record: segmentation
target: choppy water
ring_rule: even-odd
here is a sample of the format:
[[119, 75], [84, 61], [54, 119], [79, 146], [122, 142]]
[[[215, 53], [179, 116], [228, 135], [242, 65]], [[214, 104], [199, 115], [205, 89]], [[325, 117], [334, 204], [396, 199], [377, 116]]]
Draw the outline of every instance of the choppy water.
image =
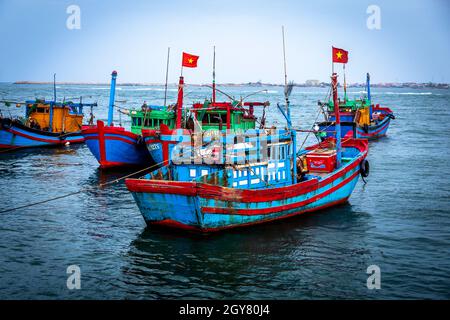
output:
[[[366, 186], [359, 182], [348, 204], [316, 213], [270, 224], [205, 236], [147, 229], [138, 209], [123, 183], [83, 193], [57, 201], [0, 215], [0, 299], [45, 299], [49, 298], [80, 299], [104, 298], [123, 299], [207, 298], [260, 299], [360, 298], [365, 299], [417, 298], [450, 299], [450, 155], [450, 90], [373, 89], [373, 94], [375, 100], [393, 109], [397, 118], [391, 125], [387, 138], [370, 144], [371, 173]], [[29, 150], [0, 155], [0, 210], [74, 191], [119, 177], [125, 173], [102, 173], [85, 145], [55, 149]], [[312, 124], [317, 114], [317, 100], [325, 98], [327, 89], [295, 88], [292, 95], [294, 123], [306, 129]], [[108, 87], [73, 86], [58, 86], [58, 97], [91, 96], [83, 101], [98, 101], [97, 119], [106, 119]], [[162, 103], [164, 93], [161, 87], [119, 87], [117, 100], [128, 100], [127, 106], [139, 106], [144, 99], [149, 103]], [[0, 84], [0, 97], [23, 99], [52, 96], [51, 86]], [[283, 125], [281, 116], [276, 112], [275, 102], [282, 102], [282, 88], [270, 87], [268, 93], [261, 93], [251, 98], [271, 101], [269, 120]], [[66, 288], [66, 267], [76, 264], [81, 267], [81, 289], [71, 291]], [[381, 268], [381, 290], [368, 290], [366, 286], [366, 268], [374, 264]], [[188, 88], [188, 99], [202, 99], [210, 94], [209, 88]], [[246, 95], [260, 88], [222, 88], [235, 96]], [[4, 115], [21, 113], [18, 108], [0, 106]], [[176, 90], [169, 90], [169, 99], [174, 102]], [[351, 96], [360, 94], [358, 89], [351, 89]], [[315, 141], [310, 136], [306, 145]]]

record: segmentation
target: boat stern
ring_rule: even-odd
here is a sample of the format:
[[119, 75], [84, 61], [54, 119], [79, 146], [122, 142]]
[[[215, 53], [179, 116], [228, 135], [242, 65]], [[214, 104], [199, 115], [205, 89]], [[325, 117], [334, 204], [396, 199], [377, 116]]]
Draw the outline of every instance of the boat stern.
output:
[[185, 229], [197, 230], [201, 230], [202, 221], [196, 194], [196, 182], [180, 182], [157, 180], [133, 179], [126, 179], [125, 183], [128, 189], [132, 194], [147, 225], [152, 227], [152, 225]]

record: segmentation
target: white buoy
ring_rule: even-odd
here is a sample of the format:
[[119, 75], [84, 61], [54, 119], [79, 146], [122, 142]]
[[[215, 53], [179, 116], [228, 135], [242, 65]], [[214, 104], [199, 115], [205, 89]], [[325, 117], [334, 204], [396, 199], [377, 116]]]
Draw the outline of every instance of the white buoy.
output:
[[70, 142], [68, 140], [65, 144], [65, 146], [69, 146], [70, 144]]

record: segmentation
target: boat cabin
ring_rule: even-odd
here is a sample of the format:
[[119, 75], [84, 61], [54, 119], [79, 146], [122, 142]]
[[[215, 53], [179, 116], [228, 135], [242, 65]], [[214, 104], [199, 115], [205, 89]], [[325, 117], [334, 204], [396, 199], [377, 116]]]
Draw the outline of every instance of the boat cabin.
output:
[[67, 132], [65, 133], [80, 131], [81, 129], [83, 118], [83, 104], [69, 102], [67, 103], [58, 103], [38, 99], [34, 101], [26, 101], [25, 117], [26, 121], [25, 125], [35, 129], [53, 132]]
[[193, 114], [201, 125], [203, 130], [223, 130], [227, 129], [244, 131], [256, 128], [256, 122], [257, 118], [254, 114], [254, 106], [269, 106], [268, 102], [260, 103], [262, 102], [248, 102], [242, 103], [238, 101], [228, 102], [212, 102], [207, 100], [203, 103], [194, 103], [193, 108]]
[[[191, 181], [201, 177], [205, 177], [213, 173], [222, 171], [228, 168], [230, 173], [226, 178], [230, 187], [253, 188], [263, 188], [269, 186], [283, 186], [291, 184], [293, 180], [291, 166], [293, 152], [290, 132], [286, 130], [280, 130], [268, 133], [264, 130], [249, 130], [243, 134], [222, 134], [222, 143], [213, 139], [211, 144], [201, 146], [199, 151], [188, 141], [178, 144], [176, 148], [180, 148], [175, 154], [172, 160], [175, 164], [162, 168], [147, 175], [148, 179], [183, 181]], [[213, 163], [201, 161], [203, 155], [209, 160], [215, 159]], [[183, 154], [183, 161], [176, 157], [177, 154]]]
[[163, 124], [172, 129], [175, 127], [175, 113], [166, 107], [162, 106], [146, 106], [139, 110], [130, 110], [129, 115], [131, 118], [131, 132], [137, 134], [141, 134], [142, 129], [152, 129], [156, 130], [159, 129], [161, 124]]

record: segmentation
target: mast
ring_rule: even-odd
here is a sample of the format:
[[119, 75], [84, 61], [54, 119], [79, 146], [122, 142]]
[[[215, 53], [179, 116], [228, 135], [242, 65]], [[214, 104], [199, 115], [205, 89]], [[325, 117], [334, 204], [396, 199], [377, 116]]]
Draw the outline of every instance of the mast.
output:
[[53, 85], [54, 97], [54, 103], [56, 103], [56, 73], [54, 73]]
[[168, 79], [169, 64], [170, 52], [170, 47], [168, 47], [167, 60], [166, 72], [165, 85], [164, 102], [164, 106], [166, 106], [167, 95]]
[[341, 132], [340, 117], [340, 113], [338, 102], [337, 81], [337, 74], [333, 73], [331, 77], [332, 82], [332, 86], [333, 100], [334, 106], [338, 106], [334, 108], [336, 121], [335, 122], [336, 140], [337, 162], [337, 168], [340, 168], [341, 164]]
[[116, 84], [117, 72], [115, 71], [113, 71], [111, 75], [110, 93], [109, 104], [108, 120], [107, 125], [110, 126], [112, 125], [113, 119], [114, 106], [115, 98], [115, 90]]
[[212, 101], [213, 105], [215, 104], [216, 100], [216, 91], [215, 74], [215, 47], [214, 45], [213, 62], [213, 79], [212, 88], [213, 86]]
[[370, 75], [371, 74], [367, 73], [367, 79], [366, 77], [367, 87], [367, 97], [369, 104], [369, 118], [371, 121], [372, 117], [372, 105], [371, 101], [370, 84]]
[[285, 95], [286, 109], [286, 113], [288, 117], [289, 123], [291, 120], [290, 116], [289, 99], [287, 92], [288, 88], [287, 71], [286, 60], [285, 47], [285, 43], [284, 26], [282, 26], [282, 30], [283, 48], [283, 53], [284, 69], [285, 87]]
[[49, 131], [51, 132], [53, 131], [52, 127], [53, 127], [53, 110], [56, 103], [56, 73], [54, 73], [53, 82], [53, 94], [54, 92], [53, 102], [50, 103], [49, 112]]
[[285, 96], [286, 110], [286, 116], [288, 127], [291, 133], [292, 144], [292, 159], [293, 171], [292, 183], [297, 183], [297, 167], [296, 160], [297, 162], [296, 139], [296, 131], [292, 129], [292, 125], [290, 111], [290, 107], [289, 96], [292, 90], [292, 83], [288, 85], [287, 75], [286, 60], [285, 47], [285, 43], [284, 26], [282, 26], [283, 51], [284, 68], [285, 88], [284, 92]]

